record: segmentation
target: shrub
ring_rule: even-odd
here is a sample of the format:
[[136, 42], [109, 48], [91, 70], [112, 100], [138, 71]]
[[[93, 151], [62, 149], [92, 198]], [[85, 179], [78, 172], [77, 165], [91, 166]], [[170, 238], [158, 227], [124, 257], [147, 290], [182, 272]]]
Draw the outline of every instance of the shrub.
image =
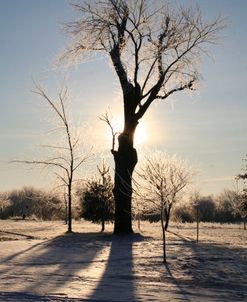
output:
[[0, 214], [0, 218], [21, 217], [24, 219], [33, 216], [41, 220], [51, 220], [62, 219], [64, 216], [64, 206], [61, 201], [56, 195], [31, 187], [24, 187], [23, 189], [17, 190], [13, 190], [4, 194], [6, 199], [5, 203], [8, 202], [8, 206], [2, 207]]
[[[78, 190], [77, 194], [80, 199], [82, 207], [82, 211], [81, 216], [85, 219], [90, 221], [94, 223], [101, 223], [102, 227], [101, 231], [103, 232], [105, 228], [105, 222], [113, 221], [114, 217], [114, 199], [112, 191], [113, 189], [113, 185], [109, 174], [109, 170], [104, 167], [102, 171], [98, 168], [101, 174], [102, 175], [102, 179], [89, 180], [86, 184], [83, 190]], [[103, 171], [105, 173], [101, 173]]]

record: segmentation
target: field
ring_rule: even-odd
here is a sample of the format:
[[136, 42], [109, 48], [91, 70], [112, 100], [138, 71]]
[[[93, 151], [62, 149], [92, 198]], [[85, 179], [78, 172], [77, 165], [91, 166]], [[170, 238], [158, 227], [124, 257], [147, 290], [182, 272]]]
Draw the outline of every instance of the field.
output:
[[99, 233], [100, 226], [83, 221], [73, 223], [74, 234], [65, 234], [67, 228], [63, 222], [46, 222], [1, 220], [0, 228], [0, 302], [18, 302], [31, 301], [35, 302], [96, 301], [110, 302], [115, 301], [145, 301], [149, 302], [178, 301], [247, 301], [247, 283], [246, 279], [247, 265], [247, 232], [242, 225], [214, 224], [200, 224], [200, 232], [199, 243], [195, 242], [196, 234], [196, 224], [178, 224], [172, 223], [167, 234], [167, 265], [162, 264], [162, 244], [159, 224], [142, 223], [140, 233], [130, 236], [111, 236], [112, 225], [107, 225], [105, 234]]

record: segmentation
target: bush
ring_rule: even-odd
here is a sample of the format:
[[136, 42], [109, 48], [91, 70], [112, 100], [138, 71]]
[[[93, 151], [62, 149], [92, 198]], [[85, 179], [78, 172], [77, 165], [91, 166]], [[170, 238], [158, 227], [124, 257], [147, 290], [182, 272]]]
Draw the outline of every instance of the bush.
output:
[[2, 197], [1, 199], [1, 207], [0, 218], [4, 219], [12, 217], [20, 217], [23, 219], [29, 218], [32, 216], [38, 219], [43, 220], [52, 220], [63, 219], [65, 214], [64, 206], [61, 201], [56, 195], [40, 190], [36, 189], [32, 187], [24, 187], [23, 189], [11, 191], [1, 195], [6, 197], [5, 198], [4, 202]]
[[195, 218], [192, 212], [192, 210], [190, 206], [183, 206], [179, 205], [181, 206], [177, 206], [174, 210], [172, 217], [173, 220], [184, 223], [188, 222], [190, 223], [195, 221]]
[[201, 198], [197, 200], [197, 204], [194, 205], [194, 214], [197, 208], [198, 208], [199, 218], [200, 221], [207, 222], [211, 222], [215, 220], [215, 215], [216, 205], [212, 197], [210, 196], [206, 197], [201, 197]]
[[205, 222], [233, 223], [241, 221], [241, 216], [239, 212], [237, 207], [239, 204], [238, 200], [239, 200], [237, 193], [230, 190], [226, 190], [214, 198], [211, 196], [202, 196], [198, 194], [195, 194], [191, 196], [188, 203], [184, 204], [179, 204], [174, 210], [173, 219], [183, 222], [191, 222], [196, 221], [196, 217], [197, 209], [198, 207], [199, 220]]
[[216, 201], [216, 207], [215, 220], [216, 222], [225, 223], [230, 223], [237, 222], [241, 221], [241, 218], [237, 209], [239, 199], [239, 195], [236, 191], [230, 190], [224, 190], [222, 193], [217, 196]]
[[11, 204], [11, 203], [5, 195], [6, 194], [1, 194], [0, 199], [0, 218], [3, 219], [7, 219], [11, 216], [13, 216], [13, 210]]
[[113, 185], [109, 174], [106, 178], [105, 175], [102, 183], [100, 179], [96, 180], [89, 180], [86, 184], [84, 190], [78, 190], [77, 194], [80, 199], [82, 207], [82, 211], [81, 216], [85, 219], [90, 221], [94, 223], [99, 223], [103, 226], [101, 231], [104, 231], [105, 227], [105, 222], [113, 221], [114, 217], [114, 199], [112, 191]]

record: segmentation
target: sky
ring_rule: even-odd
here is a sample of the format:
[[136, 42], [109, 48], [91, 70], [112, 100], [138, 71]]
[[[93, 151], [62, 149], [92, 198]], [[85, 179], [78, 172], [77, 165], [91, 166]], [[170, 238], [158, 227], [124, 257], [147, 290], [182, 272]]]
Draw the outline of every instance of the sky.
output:
[[[54, 125], [53, 118], [40, 98], [33, 93], [34, 81], [42, 83], [49, 95], [56, 97], [64, 79], [71, 95], [70, 113], [73, 118], [73, 122], [81, 131], [84, 141], [108, 160], [112, 161], [110, 152], [111, 144], [106, 126], [97, 117], [110, 109], [116, 121], [121, 115], [121, 94], [117, 78], [107, 62], [101, 59], [95, 59], [70, 68], [55, 65], [56, 58], [65, 48], [70, 41], [62, 30], [62, 24], [75, 19], [75, 14], [69, 5], [69, 1], [61, 0], [44, 0], [40, 1], [26, 0], [1, 0], [0, 5], [0, 118], [0, 191], [17, 189], [27, 185], [43, 188], [51, 186], [53, 182], [53, 176], [51, 172], [25, 166], [6, 163], [12, 160], [36, 159], [43, 155], [44, 151], [40, 146], [51, 139], [49, 134]], [[247, 68], [247, 41], [246, 37], [247, 23], [246, 13], [247, 9], [247, 0], [179, 0], [184, 6], [199, 4], [205, 18], [209, 20], [220, 15], [227, 18], [227, 27], [222, 33], [220, 44], [209, 48], [211, 55], [203, 57], [203, 63], [200, 70], [202, 79], [199, 90], [191, 94], [182, 93], [174, 95], [167, 101], [154, 104], [141, 122], [141, 127], [146, 129], [146, 140], [136, 146], [142, 159], [142, 155], [151, 150], [160, 150], [172, 154], [176, 153], [183, 158], [190, 161], [197, 171], [193, 186], [203, 194], [216, 194], [227, 188], [232, 190], [235, 185], [234, 176], [240, 172], [243, 165], [242, 160], [247, 153], [247, 113], [246, 90]], [[92, 162], [83, 168], [82, 174], [89, 169], [96, 171], [96, 163]]]

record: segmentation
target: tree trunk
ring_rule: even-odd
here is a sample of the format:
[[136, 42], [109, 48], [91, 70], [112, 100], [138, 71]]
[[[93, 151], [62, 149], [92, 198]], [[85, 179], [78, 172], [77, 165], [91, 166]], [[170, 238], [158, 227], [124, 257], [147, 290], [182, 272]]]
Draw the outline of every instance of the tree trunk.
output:
[[102, 226], [101, 231], [102, 232], [104, 232], [105, 228], [105, 221], [103, 219], [101, 225]]
[[138, 121], [135, 111], [139, 103], [140, 92], [139, 85], [136, 89], [132, 84], [128, 84], [125, 88], [124, 97], [124, 128], [122, 133], [118, 137], [118, 151], [112, 150], [112, 153], [114, 157], [115, 165], [115, 182], [113, 191], [115, 202], [115, 215], [114, 234], [129, 233], [133, 233], [132, 226], [132, 215], [131, 211], [132, 191], [132, 175], [135, 167], [138, 161], [136, 149], [134, 147], [134, 136]]
[[[138, 160], [137, 157], [137, 153], [135, 148], [133, 148], [133, 142], [131, 138], [124, 132], [118, 136], [119, 146], [118, 151], [112, 151], [114, 156], [115, 166], [115, 185], [113, 191], [114, 196], [115, 200], [115, 215], [114, 234], [127, 233], [133, 233], [132, 226], [131, 199], [132, 201], [132, 175], [136, 164]], [[135, 128], [134, 128], [131, 135], [133, 138]]]
[[166, 236], [165, 232], [166, 232], [164, 224], [163, 209], [161, 212], [161, 221], [162, 231], [163, 247], [163, 263], [166, 263]]
[[67, 199], [65, 193], [64, 195], [65, 209], [65, 224], [68, 225], [68, 204]]
[[72, 204], [71, 189], [71, 184], [69, 184], [68, 187], [68, 228], [67, 232], [69, 233], [72, 232]]
[[197, 205], [196, 210], [196, 217], [197, 231], [197, 240], [195, 241], [199, 242], [199, 210]]
[[166, 231], [167, 231], [169, 224], [170, 218], [170, 214], [171, 208], [169, 205], [168, 209], [165, 209], [165, 219], [166, 217], [165, 228], [164, 226], [165, 230]]
[[138, 217], [137, 215], [138, 221], [138, 229], [141, 230], [141, 216], [139, 210], [138, 212]]

